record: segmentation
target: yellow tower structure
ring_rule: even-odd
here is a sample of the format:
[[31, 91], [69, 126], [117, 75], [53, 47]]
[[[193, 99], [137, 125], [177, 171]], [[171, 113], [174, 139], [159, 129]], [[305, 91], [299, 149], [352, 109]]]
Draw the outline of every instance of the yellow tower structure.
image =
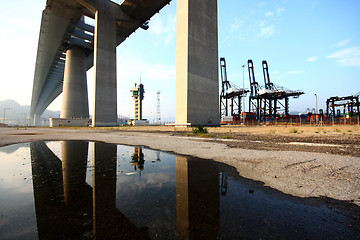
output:
[[134, 119], [137, 120], [142, 120], [142, 101], [144, 98], [144, 93], [145, 93], [143, 84], [139, 83], [140, 84], [135, 84], [135, 87], [132, 87], [130, 91], [132, 92], [132, 96], [134, 100]]

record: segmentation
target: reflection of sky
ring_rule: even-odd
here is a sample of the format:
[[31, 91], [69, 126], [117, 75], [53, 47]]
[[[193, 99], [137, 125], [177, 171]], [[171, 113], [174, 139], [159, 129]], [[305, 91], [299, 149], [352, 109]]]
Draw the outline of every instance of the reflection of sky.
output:
[[59, 141], [48, 141], [50, 142], [45, 142], [47, 146], [54, 154], [55, 155], [61, 160], [61, 145]]
[[121, 149], [118, 148], [117, 186], [116, 205], [119, 210], [135, 224], [139, 227], [148, 226], [151, 237], [157, 235], [165, 239], [172, 239], [176, 237], [168, 234], [175, 233], [176, 225], [176, 187], [175, 156], [162, 152], [160, 154], [160, 161], [157, 161], [157, 151], [147, 149], [143, 149], [145, 163], [141, 176], [138, 169], [136, 174], [130, 175], [125, 174], [135, 172], [134, 168], [130, 165], [131, 157], [134, 152], [134, 147], [121, 146]]
[[27, 145], [25, 144], [14, 144], [16, 145], [12, 145], [1, 147], [0, 148], [0, 152], [10, 154], [14, 152], [19, 148], [23, 146], [21, 145]]
[[10, 147], [2, 147], [0, 151], [0, 230], [0, 239], [37, 239], [37, 230], [33, 192], [31, 170], [31, 162], [29, 144], [18, 144], [10, 146], [16, 151], [9, 151], [2, 149]]

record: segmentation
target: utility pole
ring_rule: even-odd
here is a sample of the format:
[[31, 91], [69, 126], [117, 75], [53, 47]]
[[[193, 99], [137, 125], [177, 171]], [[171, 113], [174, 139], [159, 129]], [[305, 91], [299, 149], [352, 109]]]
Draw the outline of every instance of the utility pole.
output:
[[317, 117], [318, 113], [318, 107], [317, 94], [314, 94], [316, 98], [316, 114], [315, 112], [316, 116], [315, 114], [316, 120], [316, 125], [318, 125], [318, 115]]
[[160, 125], [161, 125], [161, 119], [160, 104], [160, 91], [158, 91], [157, 94], [157, 107], [156, 116], [157, 124]]
[[243, 109], [243, 123], [245, 127], [245, 117], [246, 119], [245, 110], [245, 96], [244, 81], [244, 73], [245, 65], [242, 65], [243, 71], [243, 96], [242, 94], [243, 101], [243, 105], [242, 103]]

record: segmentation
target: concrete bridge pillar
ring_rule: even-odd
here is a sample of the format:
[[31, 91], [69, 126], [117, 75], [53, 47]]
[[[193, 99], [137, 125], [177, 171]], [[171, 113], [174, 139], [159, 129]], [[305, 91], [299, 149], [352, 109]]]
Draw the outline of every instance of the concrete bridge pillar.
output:
[[116, 28], [115, 9], [111, 7], [104, 7], [95, 12], [94, 55], [94, 94], [92, 126], [112, 126], [117, 125], [117, 95], [116, 62]]
[[220, 121], [219, 112], [219, 93], [218, 70], [218, 45], [217, 22], [217, 0], [177, 0], [177, 30], [176, 53], [176, 100], [175, 125], [219, 125]]
[[81, 47], [74, 46], [67, 50], [66, 54], [66, 58], [64, 74], [63, 92], [62, 105], [61, 111], [60, 118], [89, 118], [88, 96], [86, 74], [86, 55], [84, 51]]
[[117, 20], [124, 16], [119, 15], [120, 9], [118, 5], [108, 0], [76, 0], [95, 14], [94, 48], [94, 88], [93, 107], [92, 126], [112, 126], [117, 125], [117, 95], [116, 62], [117, 32]]
[[35, 112], [33, 119], [33, 126], [40, 126], [41, 119], [41, 115], [36, 113]]

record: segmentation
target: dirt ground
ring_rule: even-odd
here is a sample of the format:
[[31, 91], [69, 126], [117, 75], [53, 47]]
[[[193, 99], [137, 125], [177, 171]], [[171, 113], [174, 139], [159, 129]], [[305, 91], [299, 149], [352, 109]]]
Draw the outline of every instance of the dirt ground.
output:
[[191, 128], [175, 128], [171, 126], [163, 126], [100, 128], [29, 128], [25, 129], [7, 128], [0, 128], [0, 146], [24, 142], [52, 140], [78, 140], [101, 141], [111, 143], [150, 147], [150, 148], [222, 162], [236, 168], [240, 176], [263, 182], [265, 185], [291, 195], [302, 197], [323, 197], [345, 201], [360, 206], [360, 126], [342, 126], [319, 127], [311, 126], [256, 126], [252, 127], [234, 126], [225, 126], [214, 128], [207, 128], [208, 133], [194, 134]]
[[[226, 143], [229, 147], [262, 150], [297, 151], [313, 152], [346, 155], [360, 157], [360, 127], [356, 125], [349, 126], [339, 125], [335, 126], [255, 126], [246, 127], [240, 126], [227, 126], [207, 128], [208, 134], [199, 135], [205, 142], [207, 138], [211, 141], [215, 139], [219, 142]], [[166, 133], [181, 136], [194, 136], [191, 128], [176, 128], [169, 126], [163, 126], [159, 127], [155, 126], [139, 127], [126, 127], [116, 128], [116, 130], [123, 131], [131, 131], [159, 133]]]

